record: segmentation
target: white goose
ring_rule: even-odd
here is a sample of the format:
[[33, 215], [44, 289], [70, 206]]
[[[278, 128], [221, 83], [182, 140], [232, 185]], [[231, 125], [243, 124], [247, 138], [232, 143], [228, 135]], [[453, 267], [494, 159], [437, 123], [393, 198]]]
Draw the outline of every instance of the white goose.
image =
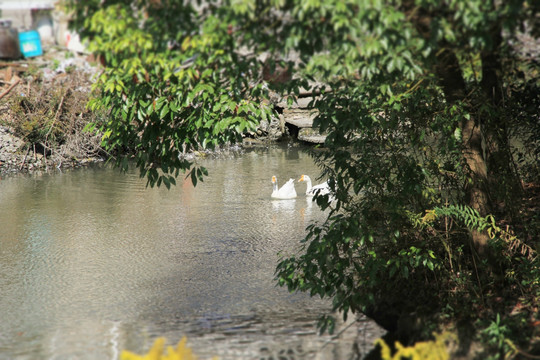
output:
[[294, 179], [291, 179], [286, 182], [282, 187], [278, 189], [277, 179], [276, 176], [272, 176], [273, 190], [271, 197], [275, 199], [289, 199], [296, 198], [297, 194], [294, 185]]
[[312, 187], [312, 182], [310, 177], [307, 175], [301, 175], [301, 178], [298, 180], [299, 182], [304, 181], [307, 183], [306, 194], [306, 196], [313, 196], [316, 194], [322, 195], [329, 194], [331, 191], [330, 187], [327, 181], [323, 183], [313, 186]]

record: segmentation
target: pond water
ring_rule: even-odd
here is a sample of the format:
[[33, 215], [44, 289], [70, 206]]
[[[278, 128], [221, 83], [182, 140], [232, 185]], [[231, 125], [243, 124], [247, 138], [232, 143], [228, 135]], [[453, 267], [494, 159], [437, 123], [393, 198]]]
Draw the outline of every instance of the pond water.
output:
[[146, 188], [146, 183], [134, 170], [124, 174], [105, 165], [61, 172], [7, 177], [0, 181], [0, 359], [117, 359], [123, 348], [140, 354], [146, 352], [157, 337], [164, 336], [169, 344], [175, 344], [185, 335], [189, 345], [202, 360], [215, 355], [222, 359], [268, 359], [277, 354], [298, 358], [343, 359], [355, 354], [360, 356], [371, 349], [374, 340], [384, 333], [374, 323], [366, 319], [338, 323], [337, 336], [318, 336], [315, 326], [318, 316], [332, 308], [328, 302], [301, 294], [293, 294], [277, 286], [273, 278], [279, 251], [287, 254], [294, 251], [305, 234], [305, 228], [312, 221], [322, 221], [326, 215], [303, 195], [305, 184], [297, 183], [298, 198], [291, 200], [271, 200], [271, 176], [276, 175], [279, 183], [306, 173], [315, 179], [319, 172], [309, 155], [300, 147], [270, 147], [198, 161], [208, 169], [210, 176], [196, 186], [180, 177], [176, 188]]

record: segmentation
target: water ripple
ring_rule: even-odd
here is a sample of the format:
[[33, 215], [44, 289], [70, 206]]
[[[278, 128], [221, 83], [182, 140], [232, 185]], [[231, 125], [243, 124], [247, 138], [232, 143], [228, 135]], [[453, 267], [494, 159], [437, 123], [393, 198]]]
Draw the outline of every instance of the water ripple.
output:
[[297, 149], [269, 149], [247, 152], [241, 156], [202, 160], [201, 165], [207, 167], [211, 175], [196, 187], [182, 177], [171, 190], [146, 188], [146, 182], [133, 171], [123, 174], [114, 169], [97, 167], [38, 177], [21, 178], [0, 183], [2, 231], [0, 235], [0, 308], [3, 312], [0, 324], [0, 359], [52, 358], [115, 359], [122, 348], [143, 353], [156, 336], [164, 336], [175, 342], [186, 334], [200, 356], [218, 355], [223, 359], [245, 359], [285, 356], [332, 358], [341, 345], [332, 343], [330, 352], [323, 345], [333, 339], [317, 336], [314, 325], [319, 315], [330, 310], [332, 304], [301, 294], [291, 294], [285, 289], [277, 287], [273, 278], [279, 252], [293, 253], [306, 233], [305, 228], [312, 221], [321, 221], [326, 216], [303, 195], [303, 185], [297, 185], [298, 198], [291, 200], [270, 200], [271, 178], [275, 174], [281, 180], [300, 177], [301, 173], [316, 174], [317, 170], [311, 159]]

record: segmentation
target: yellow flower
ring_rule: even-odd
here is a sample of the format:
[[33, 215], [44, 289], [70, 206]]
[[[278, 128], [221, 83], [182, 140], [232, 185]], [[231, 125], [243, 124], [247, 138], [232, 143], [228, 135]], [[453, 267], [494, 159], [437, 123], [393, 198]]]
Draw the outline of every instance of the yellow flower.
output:
[[192, 352], [191, 348], [186, 346], [187, 338], [183, 337], [179, 342], [175, 350], [172, 346], [168, 346], [166, 354], [164, 354], [164, 350], [165, 338], [159, 338], [155, 340], [154, 344], [150, 350], [147, 355], [138, 355], [128, 351], [124, 350], [121, 354], [120, 359], [123, 360], [197, 360], [197, 358]]

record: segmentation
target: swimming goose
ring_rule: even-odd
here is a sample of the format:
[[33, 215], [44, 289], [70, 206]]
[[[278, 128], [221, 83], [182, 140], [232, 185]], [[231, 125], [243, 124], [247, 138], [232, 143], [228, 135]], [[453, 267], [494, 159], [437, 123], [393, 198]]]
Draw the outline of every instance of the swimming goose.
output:
[[277, 179], [276, 176], [272, 176], [273, 190], [271, 197], [277, 199], [289, 199], [296, 198], [297, 194], [294, 187], [294, 179], [291, 179], [286, 182], [282, 187], [278, 189]]
[[299, 182], [304, 181], [307, 183], [306, 194], [306, 196], [313, 196], [316, 194], [322, 195], [329, 194], [331, 190], [329, 185], [327, 181], [323, 183], [313, 186], [312, 187], [312, 182], [309, 176], [307, 175], [302, 175], [300, 179], [298, 180]]

